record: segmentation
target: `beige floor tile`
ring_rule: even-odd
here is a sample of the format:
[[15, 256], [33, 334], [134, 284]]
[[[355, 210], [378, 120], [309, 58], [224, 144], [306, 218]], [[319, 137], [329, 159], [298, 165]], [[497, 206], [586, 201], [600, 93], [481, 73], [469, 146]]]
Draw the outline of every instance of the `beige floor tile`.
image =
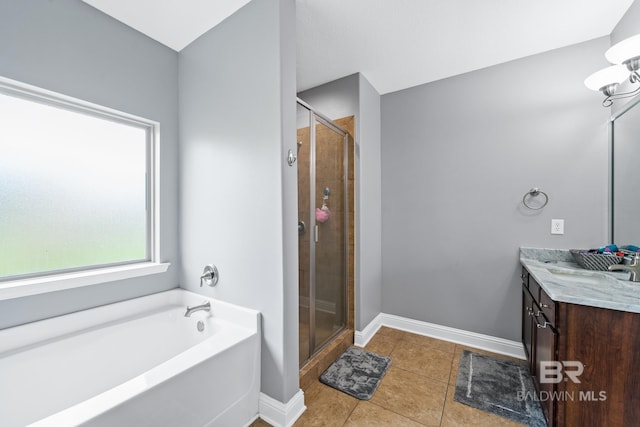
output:
[[[305, 390], [305, 403], [308, 408], [294, 426], [394, 426], [440, 426], [444, 427], [461, 426], [513, 427], [522, 425], [509, 420], [454, 401], [455, 384], [460, 357], [463, 349], [512, 360], [519, 360], [485, 351], [382, 326], [365, 348], [371, 352], [391, 356], [392, 364], [371, 401], [360, 401], [314, 380]], [[267, 423], [258, 419], [251, 427], [268, 427]]]
[[315, 382], [309, 387], [305, 393], [305, 402], [307, 409], [293, 426], [299, 427], [316, 426], [342, 426], [345, 422], [357, 404], [358, 400], [344, 393], [338, 391], [319, 382]]
[[463, 351], [461, 350], [466, 350], [482, 354], [490, 355], [495, 357], [513, 361], [522, 362], [523, 360], [509, 356], [491, 352], [489, 351], [472, 347], [458, 344], [456, 344], [456, 353]]
[[317, 394], [321, 392], [327, 386], [321, 383], [317, 377], [304, 391], [304, 395], [305, 403], [306, 404], [314, 400]]
[[455, 385], [457, 377], [460, 359], [460, 356], [461, 352], [456, 352], [452, 361], [450, 374], [449, 379], [449, 384]]
[[383, 335], [391, 339], [398, 340], [402, 338], [405, 333], [405, 332], [400, 330], [382, 326], [376, 333], [376, 335]]
[[392, 365], [414, 373], [426, 376], [432, 379], [448, 383], [450, 375], [453, 353], [445, 352], [402, 340], [398, 342], [391, 354]]
[[440, 422], [445, 399], [447, 384], [395, 367], [392, 364], [370, 402], [423, 424], [430, 426], [438, 426]]
[[389, 356], [393, 350], [398, 340], [380, 334], [376, 334], [370, 340], [365, 347], [366, 350], [382, 355]]
[[360, 401], [351, 414], [344, 426], [349, 427], [421, 427], [422, 425], [410, 419], [398, 414], [366, 401]]
[[258, 418], [252, 424], [251, 423], [249, 427], [271, 427], [273, 426], [260, 418]]
[[441, 427], [522, 427], [522, 424], [510, 420], [469, 406], [458, 402], [454, 400], [455, 388], [455, 384], [448, 386], [446, 401], [442, 419]]
[[305, 392], [313, 382], [317, 381], [320, 375], [318, 372], [318, 366], [315, 364], [307, 367], [300, 371], [300, 388]]
[[456, 344], [449, 342], [426, 336], [410, 333], [407, 332], [403, 335], [402, 340], [415, 344], [422, 345], [427, 347], [436, 349], [444, 352], [453, 353], [456, 347]]

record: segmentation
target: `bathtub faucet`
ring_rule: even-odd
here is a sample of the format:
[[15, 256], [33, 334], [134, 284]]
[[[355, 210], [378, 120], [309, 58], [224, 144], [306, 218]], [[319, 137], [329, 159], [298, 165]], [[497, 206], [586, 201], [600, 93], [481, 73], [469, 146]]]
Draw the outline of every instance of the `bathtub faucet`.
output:
[[187, 306], [186, 311], [184, 316], [186, 317], [190, 317], [194, 312], [201, 311], [205, 311], [210, 312], [211, 310], [211, 302], [207, 301], [203, 303], [203, 304], [192, 307]]

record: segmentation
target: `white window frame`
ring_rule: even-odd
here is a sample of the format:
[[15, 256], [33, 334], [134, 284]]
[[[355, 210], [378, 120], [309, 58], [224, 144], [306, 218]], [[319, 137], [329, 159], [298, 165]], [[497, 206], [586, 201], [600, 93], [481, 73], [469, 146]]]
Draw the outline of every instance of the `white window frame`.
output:
[[0, 301], [10, 299], [74, 288], [82, 287], [166, 272], [171, 263], [160, 262], [160, 227], [159, 204], [160, 160], [160, 123], [51, 91], [0, 76], [0, 89], [3, 93], [29, 99], [35, 99], [53, 106], [68, 107], [76, 111], [83, 111], [101, 118], [114, 118], [121, 122], [128, 121], [148, 128], [150, 141], [149, 146], [148, 160], [149, 183], [148, 200], [150, 212], [148, 223], [148, 252], [150, 259], [144, 262], [128, 263], [112, 266], [81, 269], [70, 272], [55, 273], [18, 279], [0, 280]]

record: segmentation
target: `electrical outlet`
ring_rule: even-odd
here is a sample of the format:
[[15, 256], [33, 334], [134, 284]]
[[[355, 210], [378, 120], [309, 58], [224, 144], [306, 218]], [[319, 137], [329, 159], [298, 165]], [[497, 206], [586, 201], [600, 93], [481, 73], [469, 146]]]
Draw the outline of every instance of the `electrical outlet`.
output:
[[562, 219], [552, 219], [551, 222], [551, 234], [556, 234], [560, 235], [564, 234], [564, 220]]

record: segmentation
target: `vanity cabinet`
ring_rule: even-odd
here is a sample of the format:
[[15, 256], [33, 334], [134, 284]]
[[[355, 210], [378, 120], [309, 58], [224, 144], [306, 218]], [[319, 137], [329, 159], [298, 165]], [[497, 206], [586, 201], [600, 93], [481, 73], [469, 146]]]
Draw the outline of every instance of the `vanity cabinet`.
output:
[[523, 281], [522, 291], [523, 295], [523, 313], [522, 322], [523, 332], [522, 337], [530, 371], [533, 377], [543, 411], [547, 420], [555, 419], [555, 406], [551, 400], [543, 397], [557, 395], [556, 383], [544, 378], [545, 372], [541, 367], [540, 363], [553, 362], [557, 361], [557, 338], [558, 334], [554, 324], [556, 317], [555, 313], [556, 305], [534, 279], [523, 269], [522, 277]]
[[523, 280], [522, 299], [522, 337], [525, 354], [529, 363], [529, 370], [533, 373], [536, 367], [532, 364], [533, 360], [533, 347], [534, 343], [533, 336], [533, 320], [531, 314], [534, 307], [534, 301], [532, 296], [528, 289], [528, 285], [526, 284], [527, 274], [525, 270], [522, 276]]
[[[524, 267], [522, 273], [522, 338], [525, 351], [538, 396], [549, 426], [582, 426], [606, 427], [640, 425], [640, 314], [558, 301], [554, 301]], [[546, 369], [541, 369], [540, 362], [545, 362]]]

